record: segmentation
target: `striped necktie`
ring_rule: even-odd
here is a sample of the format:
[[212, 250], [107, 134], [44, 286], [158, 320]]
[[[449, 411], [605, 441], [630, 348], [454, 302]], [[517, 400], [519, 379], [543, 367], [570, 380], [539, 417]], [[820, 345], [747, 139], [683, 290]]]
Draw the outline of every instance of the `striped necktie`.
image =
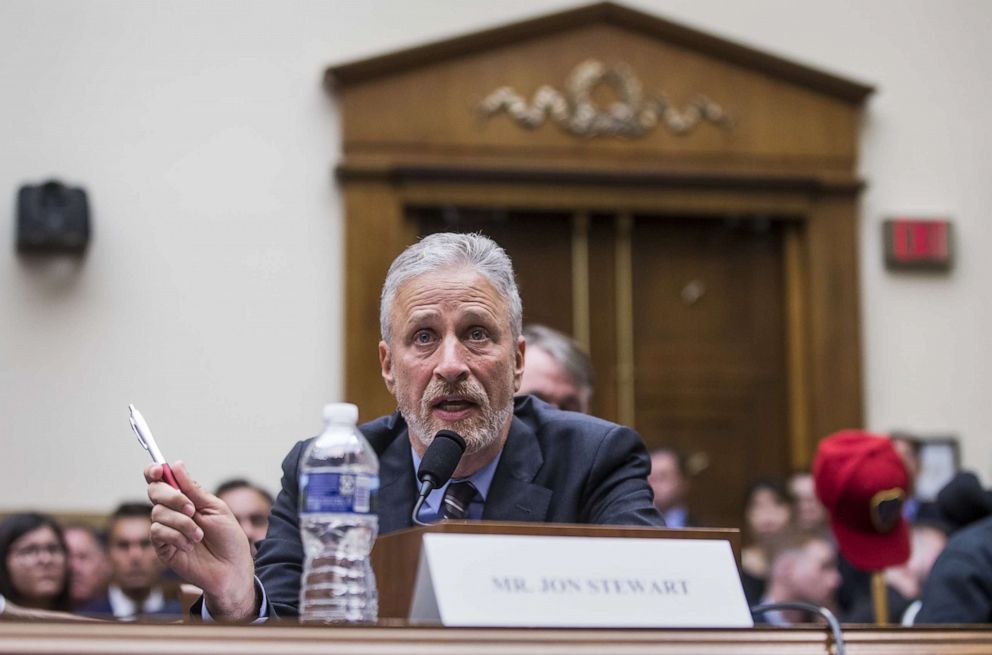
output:
[[455, 520], [467, 518], [469, 506], [476, 494], [476, 489], [472, 483], [468, 481], [455, 482], [450, 483], [443, 498], [443, 503], [441, 515], [441, 519], [450, 519]]

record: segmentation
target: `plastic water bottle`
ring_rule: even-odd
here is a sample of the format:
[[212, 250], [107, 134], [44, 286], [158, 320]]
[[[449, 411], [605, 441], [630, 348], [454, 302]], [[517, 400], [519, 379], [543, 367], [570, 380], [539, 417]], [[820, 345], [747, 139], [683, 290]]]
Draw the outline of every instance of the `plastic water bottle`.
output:
[[379, 484], [379, 463], [375, 452], [356, 426], [359, 409], [353, 404], [337, 403], [324, 407], [325, 430], [307, 448], [300, 462], [300, 525], [304, 554], [300, 596], [300, 620], [304, 623], [375, 623], [378, 615], [377, 588], [369, 557], [378, 529], [376, 502]]

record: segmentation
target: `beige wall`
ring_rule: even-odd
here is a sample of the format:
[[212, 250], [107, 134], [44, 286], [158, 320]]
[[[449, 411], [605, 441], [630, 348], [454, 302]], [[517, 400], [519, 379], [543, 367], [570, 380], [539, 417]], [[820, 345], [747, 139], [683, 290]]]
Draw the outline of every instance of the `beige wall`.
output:
[[[0, 250], [0, 509], [32, 506], [97, 511], [144, 492], [139, 473], [146, 460], [128, 429], [125, 406], [132, 401], [144, 410], [168, 458], [185, 460], [208, 487], [231, 474], [247, 475], [276, 490], [279, 460], [295, 440], [319, 430], [321, 405], [341, 394], [341, 206], [330, 171], [339, 151], [336, 108], [319, 86], [323, 69], [329, 65], [567, 7], [569, 2], [518, 0], [487, 3], [460, 0], [337, 2], [172, 2], [5, 0], [0, 5], [0, 188], [7, 199]], [[992, 272], [992, 224], [985, 215], [992, 204], [992, 137], [985, 124], [992, 91], [986, 79], [991, 53], [992, 5], [986, 2], [864, 1], [641, 1], [629, 5], [878, 86], [864, 131], [862, 173], [870, 185], [864, 197], [862, 262], [868, 423], [875, 430], [896, 427], [960, 435], [967, 465], [992, 475], [992, 404], [984, 397], [992, 385], [992, 304], [987, 299]], [[54, 176], [87, 187], [95, 222], [93, 244], [81, 267], [29, 264], [13, 254], [13, 207], [17, 186]], [[907, 212], [949, 214], [955, 221], [961, 247], [957, 268], [948, 276], [890, 274], [881, 267], [880, 222], [887, 214]]]

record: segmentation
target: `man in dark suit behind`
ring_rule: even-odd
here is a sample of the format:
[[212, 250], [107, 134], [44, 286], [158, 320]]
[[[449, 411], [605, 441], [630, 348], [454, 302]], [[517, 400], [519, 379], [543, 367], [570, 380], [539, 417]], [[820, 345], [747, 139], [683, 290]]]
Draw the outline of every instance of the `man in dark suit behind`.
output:
[[687, 503], [690, 485], [686, 458], [680, 451], [671, 446], [660, 446], [650, 452], [651, 470], [647, 480], [654, 493], [654, 505], [662, 515], [667, 526], [674, 528], [698, 527], [702, 524], [689, 512]]
[[[468, 507], [468, 517], [499, 520], [663, 525], [647, 486], [648, 456], [637, 434], [627, 428], [572, 412], [561, 412], [530, 396], [514, 400], [525, 362], [521, 304], [509, 258], [493, 241], [479, 235], [435, 234], [406, 249], [391, 265], [381, 296], [379, 353], [383, 380], [397, 401], [398, 412], [360, 427], [380, 457], [379, 525], [381, 534], [409, 526], [416, 495], [415, 466], [439, 429], [451, 429], [462, 435], [468, 447], [452, 478], [472, 482], [478, 488]], [[204, 589], [205, 608], [214, 619], [240, 621], [266, 616], [296, 614], [303, 555], [297, 520], [298, 462], [307, 442], [300, 442], [284, 460], [282, 488], [272, 512], [269, 532], [253, 564], [246, 538], [224, 504], [198, 486], [179, 462], [174, 469], [182, 492], [163, 483], [161, 467], [152, 465], [145, 470], [151, 500], [156, 503], [152, 533], [159, 556], [183, 577]]]
[[111, 515], [107, 530], [108, 553], [112, 571], [110, 583], [104, 595], [77, 609], [79, 614], [98, 617], [111, 617], [124, 621], [175, 621], [183, 615], [183, 607], [179, 585], [163, 579], [163, 567], [157, 558], [150, 539], [151, 507], [146, 502], [122, 503]]

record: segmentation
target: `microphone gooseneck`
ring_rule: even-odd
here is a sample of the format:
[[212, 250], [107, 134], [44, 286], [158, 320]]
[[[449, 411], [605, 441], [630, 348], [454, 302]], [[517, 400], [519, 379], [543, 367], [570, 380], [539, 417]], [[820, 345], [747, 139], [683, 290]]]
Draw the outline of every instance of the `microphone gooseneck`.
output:
[[845, 645], [840, 624], [832, 612], [827, 608], [808, 603], [797, 601], [789, 601], [785, 602], [774, 602], [757, 605], [750, 608], [752, 615], [762, 614], [769, 611], [782, 610], [799, 610], [816, 614], [825, 620], [833, 638], [836, 655], [845, 655]]
[[436, 435], [426, 450], [417, 472], [417, 477], [420, 483], [418, 498], [412, 513], [412, 522], [418, 525], [429, 525], [418, 519], [420, 510], [431, 491], [446, 484], [455, 470], [466, 448], [464, 439], [455, 432], [448, 430], [440, 430]]

